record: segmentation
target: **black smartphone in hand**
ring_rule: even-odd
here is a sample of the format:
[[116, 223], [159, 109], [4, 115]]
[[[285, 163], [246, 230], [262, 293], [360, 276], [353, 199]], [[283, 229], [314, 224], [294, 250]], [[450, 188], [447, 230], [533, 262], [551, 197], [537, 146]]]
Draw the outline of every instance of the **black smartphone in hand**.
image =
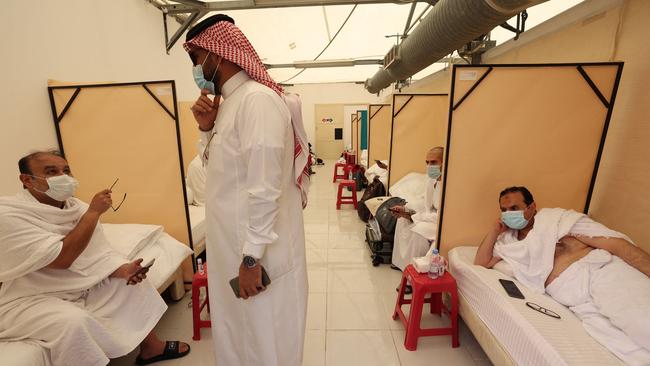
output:
[[[229, 281], [231, 287], [234, 293], [237, 298], [240, 298], [239, 277], [240, 276], [237, 276]], [[271, 281], [264, 267], [263, 266], [261, 267], [262, 271], [262, 284], [265, 288], [266, 287], [271, 283]]]
[[499, 281], [509, 296], [515, 298], [521, 299], [525, 299], [524, 295], [521, 292], [513, 281], [503, 279], [499, 279]]

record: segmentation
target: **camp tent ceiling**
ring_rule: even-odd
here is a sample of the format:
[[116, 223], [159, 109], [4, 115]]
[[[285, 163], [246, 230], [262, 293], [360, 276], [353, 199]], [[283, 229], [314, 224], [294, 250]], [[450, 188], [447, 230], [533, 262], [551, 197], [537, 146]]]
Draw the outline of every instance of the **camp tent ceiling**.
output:
[[[276, 64], [312, 60], [320, 53], [344, 22], [354, 6], [325, 6], [224, 11], [233, 17], [238, 25], [251, 41], [265, 63]], [[389, 35], [402, 34], [412, 5], [380, 4], [357, 6], [352, 15], [337, 37], [319, 59], [323, 60], [342, 59], [381, 59], [395, 43], [395, 37], [385, 38]], [[309, 83], [355, 81], [364, 81], [375, 74], [379, 66], [364, 66], [308, 69], [287, 83]], [[529, 9], [529, 16], [526, 24], [528, 29], [583, 1], [581, 0], [552, 0]], [[292, 69], [271, 69], [270, 72], [275, 81], [284, 82], [301, 70]], [[491, 35], [500, 44], [511, 38], [514, 34], [498, 27]], [[417, 80], [445, 67], [445, 63], [431, 65], [412, 77]], [[414, 13], [414, 19], [427, 7], [427, 3], [419, 3]], [[174, 47], [180, 47], [180, 42]]]

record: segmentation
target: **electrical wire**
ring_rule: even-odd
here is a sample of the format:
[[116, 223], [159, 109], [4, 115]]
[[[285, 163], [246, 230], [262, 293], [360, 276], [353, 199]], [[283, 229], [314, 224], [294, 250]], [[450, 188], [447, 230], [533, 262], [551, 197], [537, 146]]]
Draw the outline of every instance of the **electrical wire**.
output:
[[[337, 37], [344, 27], [353, 14], [358, 5], [359, 4], [355, 4], [346, 18], [335, 34], [324, 48], [312, 61], [316, 61], [329, 47]], [[285, 81], [280, 82], [280, 84], [284, 84], [290, 81], [298, 76], [307, 70], [303, 68], [303, 69], [288, 79], [284, 80]]]

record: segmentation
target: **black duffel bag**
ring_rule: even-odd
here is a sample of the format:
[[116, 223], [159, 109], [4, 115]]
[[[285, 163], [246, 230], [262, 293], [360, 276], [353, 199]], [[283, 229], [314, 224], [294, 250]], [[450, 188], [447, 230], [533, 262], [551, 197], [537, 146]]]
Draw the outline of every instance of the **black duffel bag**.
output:
[[371, 214], [365, 202], [366, 201], [372, 198], [384, 196], [386, 195], [386, 191], [384, 186], [379, 179], [374, 179], [372, 183], [369, 184], [359, 202], [357, 210], [359, 218], [363, 221], [367, 223], [371, 216]]
[[397, 219], [390, 210], [392, 207], [405, 205], [407, 203], [404, 199], [397, 197], [391, 197], [379, 206], [375, 218], [379, 225], [383, 235], [391, 237], [394, 237], [395, 228]]

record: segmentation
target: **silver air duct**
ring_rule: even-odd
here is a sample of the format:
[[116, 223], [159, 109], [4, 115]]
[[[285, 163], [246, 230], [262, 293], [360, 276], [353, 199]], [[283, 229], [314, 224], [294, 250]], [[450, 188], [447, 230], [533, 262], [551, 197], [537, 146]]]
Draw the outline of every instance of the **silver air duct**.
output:
[[489, 32], [495, 27], [503, 23], [516, 14], [530, 7], [549, 0], [440, 0], [416, 28], [396, 49], [392, 50], [386, 57], [391, 60], [386, 66], [365, 82], [366, 89], [371, 93], [376, 93], [398, 80], [404, 80], [420, 71], [478, 37]]

